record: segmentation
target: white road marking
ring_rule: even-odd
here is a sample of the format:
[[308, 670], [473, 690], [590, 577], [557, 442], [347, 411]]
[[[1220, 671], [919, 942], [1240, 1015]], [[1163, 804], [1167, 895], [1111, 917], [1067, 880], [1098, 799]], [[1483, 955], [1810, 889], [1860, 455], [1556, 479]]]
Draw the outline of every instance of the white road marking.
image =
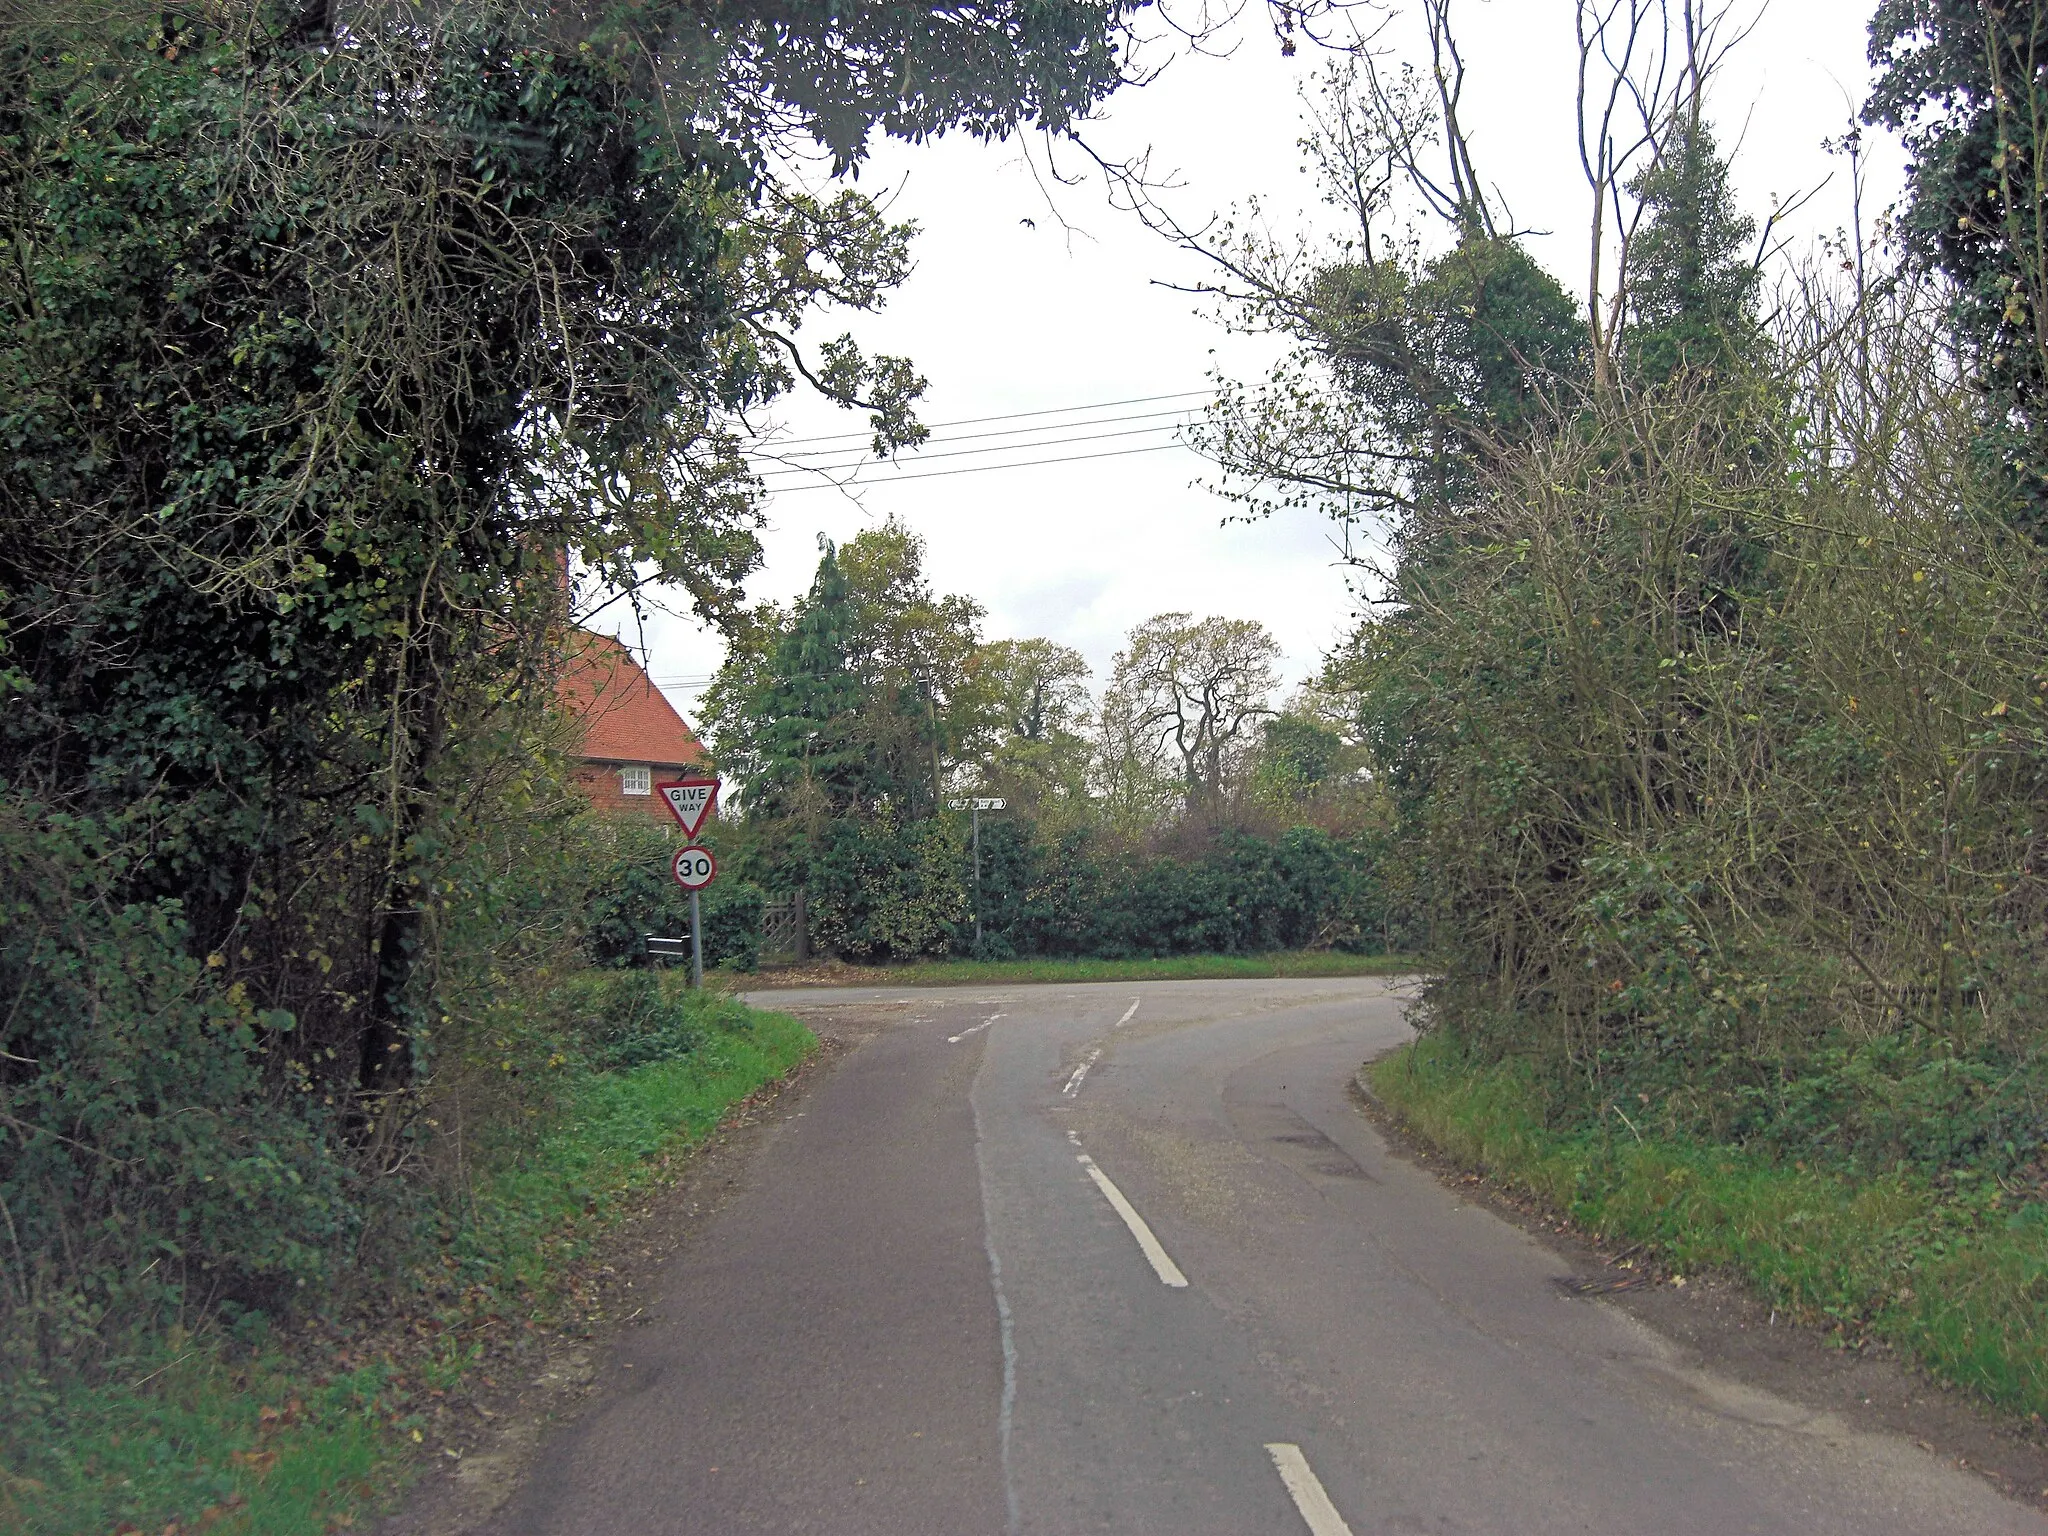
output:
[[1102, 1054], [1102, 1047], [1097, 1047], [1090, 1054], [1076, 1069], [1062, 1091], [1065, 1096], [1072, 1097], [1076, 1095], [1080, 1086], [1088, 1071]]
[[1116, 1022], [1115, 1027], [1119, 1028], [1128, 1023], [1138, 1010], [1141, 999], [1134, 999], [1127, 1010]]
[[1312, 1536], [1352, 1536], [1350, 1528], [1340, 1515], [1298, 1445], [1286, 1443], [1268, 1443], [1265, 1447]]
[[990, 1027], [993, 1023], [1006, 1016], [1003, 1012], [998, 1012], [979, 1024], [948, 1038], [948, 1043], [957, 1043], [966, 1038]]
[[[1013, 1466], [1012, 1447], [1018, 1356], [1015, 1341], [1013, 1316], [1004, 1287], [1000, 1261], [991, 1224], [984, 1221], [984, 1242], [997, 1309], [1003, 1362], [1003, 1381], [999, 1418], [999, 1442], [1007, 1509], [1006, 1533], [1015, 1536], [1021, 1526], [1021, 1512]], [[984, 1211], [992, 1206], [985, 1135], [980, 1108], [971, 1104], [976, 1136], [976, 1156]]]
[[1163, 1284], [1175, 1288], [1185, 1288], [1189, 1282], [1184, 1274], [1167, 1254], [1147, 1224], [1117, 1187], [1087, 1154], [1077, 1154], [1077, 1159], [1131, 1232]]

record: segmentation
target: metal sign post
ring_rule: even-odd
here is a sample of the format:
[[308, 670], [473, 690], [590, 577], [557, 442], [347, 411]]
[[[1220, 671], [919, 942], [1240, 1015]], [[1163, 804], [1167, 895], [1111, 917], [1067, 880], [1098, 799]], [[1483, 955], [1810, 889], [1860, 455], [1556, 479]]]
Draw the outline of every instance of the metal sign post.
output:
[[717, 871], [716, 860], [709, 850], [695, 845], [690, 845], [678, 850], [672, 862], [673, 878], [690, 893], [691, 919], [692, 987], [698, 989], [702, 988], [702, 928], [700, 892], [715, 879]]
[[708, 851], [694, 844], [702, 828], [714, 814], [722, 781], [713, 776], [661, 783], [656, 787], [661, 799], [682, 828], [689, 845], [677, 853], [672, 868], [675, 880], [689, 891], [691, 911], [691, 972], [693, 989], [702, 989], [702, 926], [700, 893], [716, 876], [716, 861]]
[[979, 842], [979, 815], [982, 810], [1002, 810], [1006, 808], [1006, 799], [1000, 798], [956, 798], [949, 802], [952, 808], [970, 808], [972, 817], [973, 880], [973, 902], [975, 929], [975, 946], [979, 950], [983, 937], [981, 903], [981, 866]]
[[690, 893], [691, 921], [691, 985], [694, 990], [702, 990], [703, 978], [701, 930], [702, 926], [700, 896], [698, 890], [692, 889]]

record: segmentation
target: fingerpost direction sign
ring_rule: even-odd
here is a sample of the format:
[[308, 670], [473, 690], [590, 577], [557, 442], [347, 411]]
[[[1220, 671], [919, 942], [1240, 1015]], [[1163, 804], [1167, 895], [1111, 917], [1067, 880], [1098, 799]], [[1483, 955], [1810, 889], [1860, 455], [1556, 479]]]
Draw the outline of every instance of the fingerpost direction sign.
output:
[[677, 851], [672, 864], [673, 877], [679, 885], [693, 893], [704, 889], [715, 879], [717, 868], [715, 859], [709, 850], [695, 846], [687, 846]]
[[695, 839], [714, 812], [721, 783], [715, 778], [665, 782], [655, 786], [663, 801], [681, 825], [687, 838]]

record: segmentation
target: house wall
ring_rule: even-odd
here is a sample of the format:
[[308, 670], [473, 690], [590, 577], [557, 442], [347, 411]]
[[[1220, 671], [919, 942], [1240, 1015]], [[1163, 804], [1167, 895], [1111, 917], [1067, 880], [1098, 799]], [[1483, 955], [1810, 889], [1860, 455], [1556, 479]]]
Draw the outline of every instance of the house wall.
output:
[[[648, 819], [666, 828], [680, 829], [658, 794], [629, 796], [622, 793], [620, 770], [626, 764], [607, 762], [586, 761], [576, 769], [575, 781], [600, 812]], [[686, 770], [683, 764], [651, 764], [651, 783], [657, 783], [682, 778], [693, 771], [701, 776], [701, 767]]]

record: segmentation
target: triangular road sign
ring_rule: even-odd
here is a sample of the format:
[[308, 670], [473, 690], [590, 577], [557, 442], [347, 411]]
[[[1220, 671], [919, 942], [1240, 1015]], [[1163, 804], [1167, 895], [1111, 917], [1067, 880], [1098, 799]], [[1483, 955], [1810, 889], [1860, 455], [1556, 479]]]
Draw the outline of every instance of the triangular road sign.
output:
[[682, 826], [686, 836], [694, 840], [714, 812], [720, 784], [717, 778], [660, 783], [656, 788], [664, 803]]

